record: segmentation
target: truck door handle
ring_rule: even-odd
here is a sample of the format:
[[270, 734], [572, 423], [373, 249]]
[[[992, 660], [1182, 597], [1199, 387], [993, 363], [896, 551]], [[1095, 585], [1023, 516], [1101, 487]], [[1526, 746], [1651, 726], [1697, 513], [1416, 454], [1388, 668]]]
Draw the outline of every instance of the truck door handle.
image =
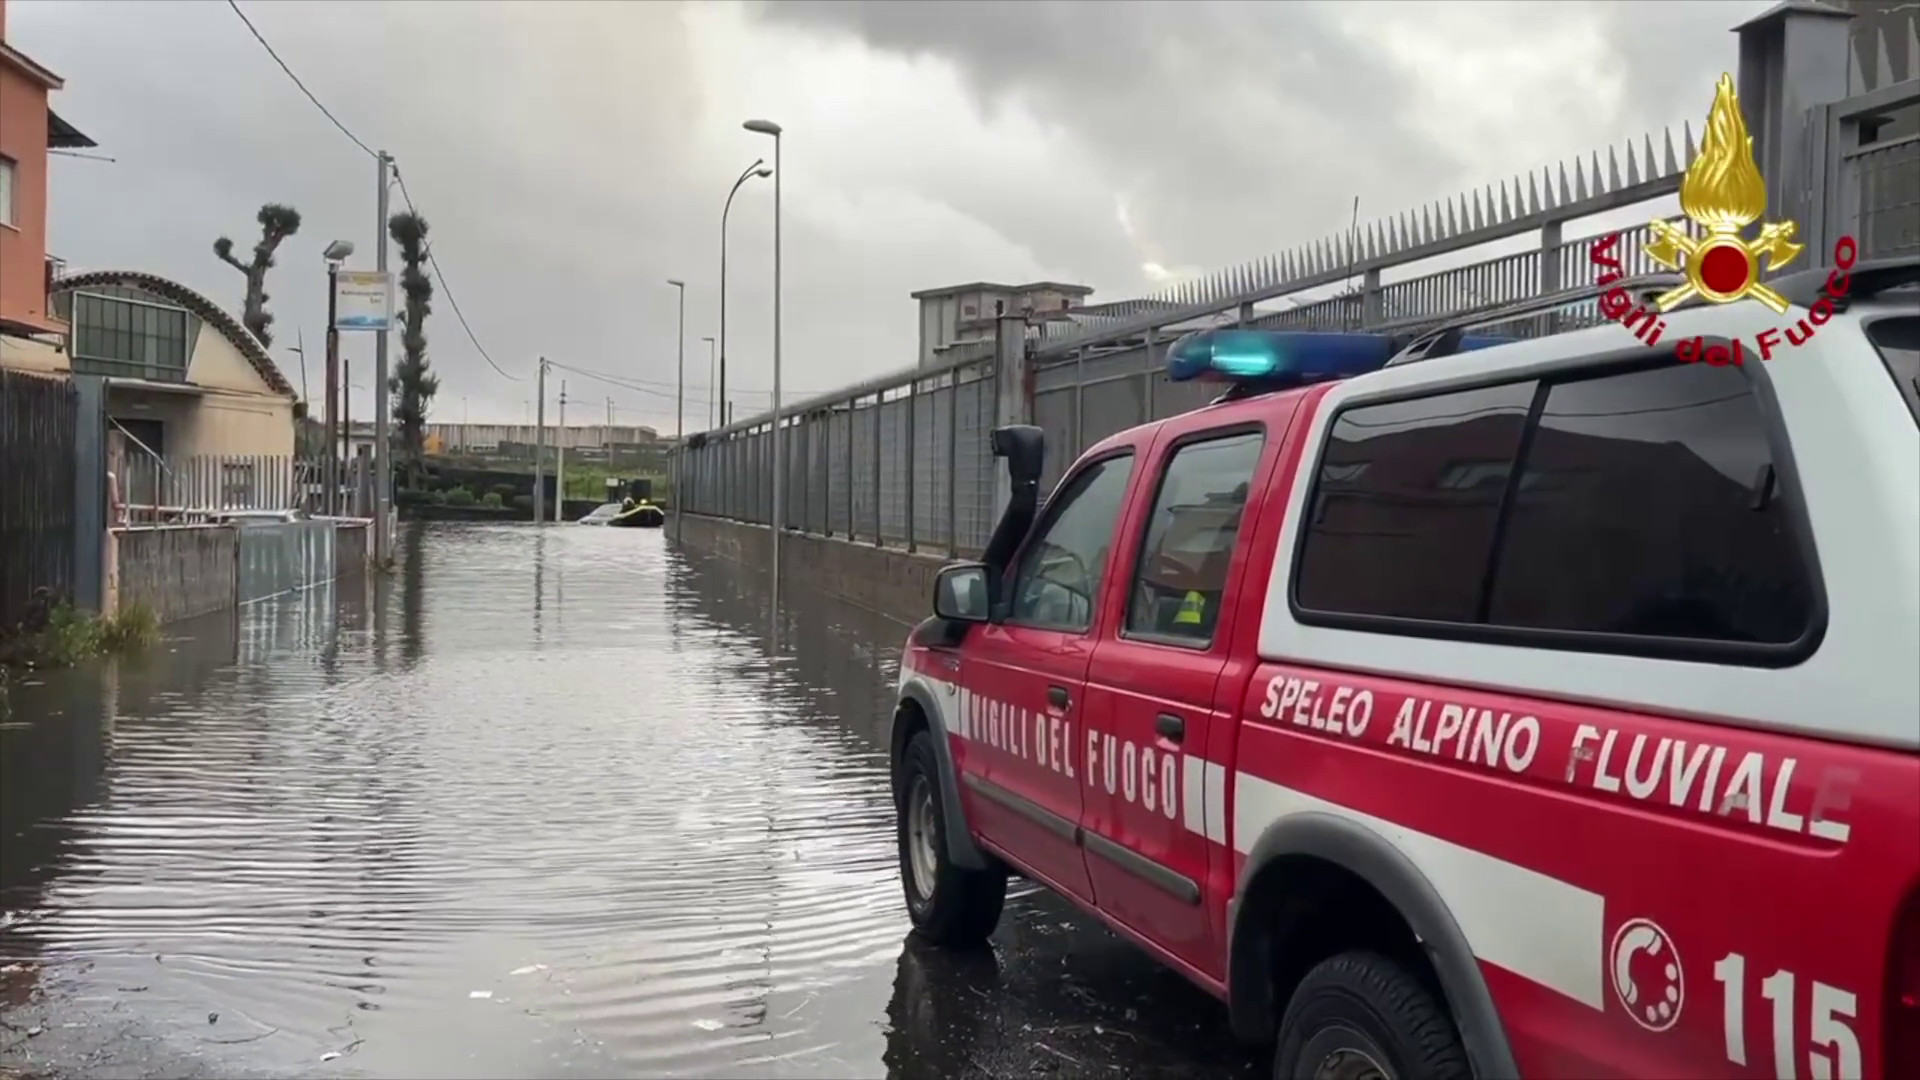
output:
[[1066, 688], [1056, 685], [1048, 687], [1047, 695], [1050, 704], [1056, 708], [1065, 709], [1070, 705], [1070, 696]]
[[1162, 713], [1157, 716], [1155, 724], [1155, 731], [1161, 736], [1176, 743], [1184, 740], [1185, 726], [1183, 719], [1172, 714]]

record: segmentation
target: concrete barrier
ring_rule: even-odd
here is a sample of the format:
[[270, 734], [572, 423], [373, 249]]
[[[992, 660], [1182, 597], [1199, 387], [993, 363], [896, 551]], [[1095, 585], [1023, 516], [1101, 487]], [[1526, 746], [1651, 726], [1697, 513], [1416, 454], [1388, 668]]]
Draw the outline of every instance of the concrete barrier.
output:
[[[811, 588], [910, 625], [922, 621], [931, 611], [934, 575], [950, 561], [943, 557], [870, 544], [789, 531], [782, 537], [782, 588]], [[681, 529], [681, 542], [693, 550], [756, 566], [766, 566], [770, 560], [771, 534], [766, 526], [747, 524], [726, 519], [687, 514]]]
[[217, 524], [147, 527], [124, 527], [111, 530], [114, 571], [111, 599], [115, 610], [138, 604], [152, 611], [160, 622], [165, 623], [234, 607], [238, 590], [238, 541], [236, 528]]
[[336, 579], [358, 579], [364, 576], [372, 558], [371, 543], [371, 521], [335, 521], [334, 555], [336, 560], [334, 575]]

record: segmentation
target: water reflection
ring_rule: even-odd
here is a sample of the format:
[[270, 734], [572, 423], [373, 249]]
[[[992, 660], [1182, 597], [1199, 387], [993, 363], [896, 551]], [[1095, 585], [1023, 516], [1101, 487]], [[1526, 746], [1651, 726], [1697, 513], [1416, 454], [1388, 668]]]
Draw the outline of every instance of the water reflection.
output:
[[402, 531], [392, 578], [256, 605], [183, 635], [154, 656], [16, 690], [16, 727], [0, 733], [0, 903], [14, 924], [0, 933], [0, 954], [46, 963], [35, 1004], [47, 1032], [32, 1044], [41, 1058], [129, 1075], [606, 1076], [936, 1076], [1243, 1068], [1223, 1047], [1219, 1006], [1046, 897], [1013, 900], [994, 953], [958, 958], [907, 946], [882, 745], [903, 626], [798, 591], [777, 662], [764, 652], [767, 611], [755, 577], [729, 564], [672, 555], [655, 531], [436, 525]]

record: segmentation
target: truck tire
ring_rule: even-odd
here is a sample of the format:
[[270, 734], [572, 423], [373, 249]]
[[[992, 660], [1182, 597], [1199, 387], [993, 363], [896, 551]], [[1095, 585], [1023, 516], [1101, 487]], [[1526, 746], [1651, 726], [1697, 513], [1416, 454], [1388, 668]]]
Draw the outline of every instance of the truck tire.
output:
[[910, 918], [915, 932], [925, 940], [943, 947], [966, 947], [982, 944], [997, 926], [1005, 900], [1008, 874], [999, 866], [973, 871], [951, 863], [946, 844], [946, 807], [941, 796], [937, 761], [930, 732], [921, 731], [911, 738], [901, 763], [900, 802], [896, 809], [900, 872]]
[[1279, 1030], [1274, 1071], [1275, 1080], [1468, 1080], [1472, 1075], [1461, 1040], [1445, 1007], [1421, 981], [1393, 960], [1372, 952], [1349, 952], [1331, 957], [1310, 970], [1294, 991]]

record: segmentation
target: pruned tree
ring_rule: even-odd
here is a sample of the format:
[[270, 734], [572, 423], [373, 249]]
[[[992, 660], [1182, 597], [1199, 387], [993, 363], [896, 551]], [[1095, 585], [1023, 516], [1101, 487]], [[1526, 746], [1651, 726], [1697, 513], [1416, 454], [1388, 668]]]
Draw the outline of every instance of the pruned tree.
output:
[[389, 220], [389, 234], [398, 246], [403, 266], [399, 279], [405, 305], [400, 317], [402, 324], [402, 354], [389, 384], [393, 420], [400, 434], [400, 458], [405, 467], [409, 486], [417, 486], [423, 467], [425, 425], [430, 403], [438, 388], [438, 379], [429, 369], [424, 323], [431, 310], [432, 282], [428, 273], [427, 220], [412, 211], [395, 214]]
[[214, 242], [213, 249], [218, 257], [241, 272], [247, 279], [242, 322], [265, 346], [271, 344], [270, 326], [274, 317], [264, 308], [270, 298], [264, 288], [266, 271], [275, 265], [274, 254], [281, 242], [298, 232], [302, 219], [296, 208], [270, 202], [262, 206], [256, 217], [262, 229], [261, 240], [254, 246], [252, 261], [245, 264], [233, 255], [233, 242], [223, 235]]

